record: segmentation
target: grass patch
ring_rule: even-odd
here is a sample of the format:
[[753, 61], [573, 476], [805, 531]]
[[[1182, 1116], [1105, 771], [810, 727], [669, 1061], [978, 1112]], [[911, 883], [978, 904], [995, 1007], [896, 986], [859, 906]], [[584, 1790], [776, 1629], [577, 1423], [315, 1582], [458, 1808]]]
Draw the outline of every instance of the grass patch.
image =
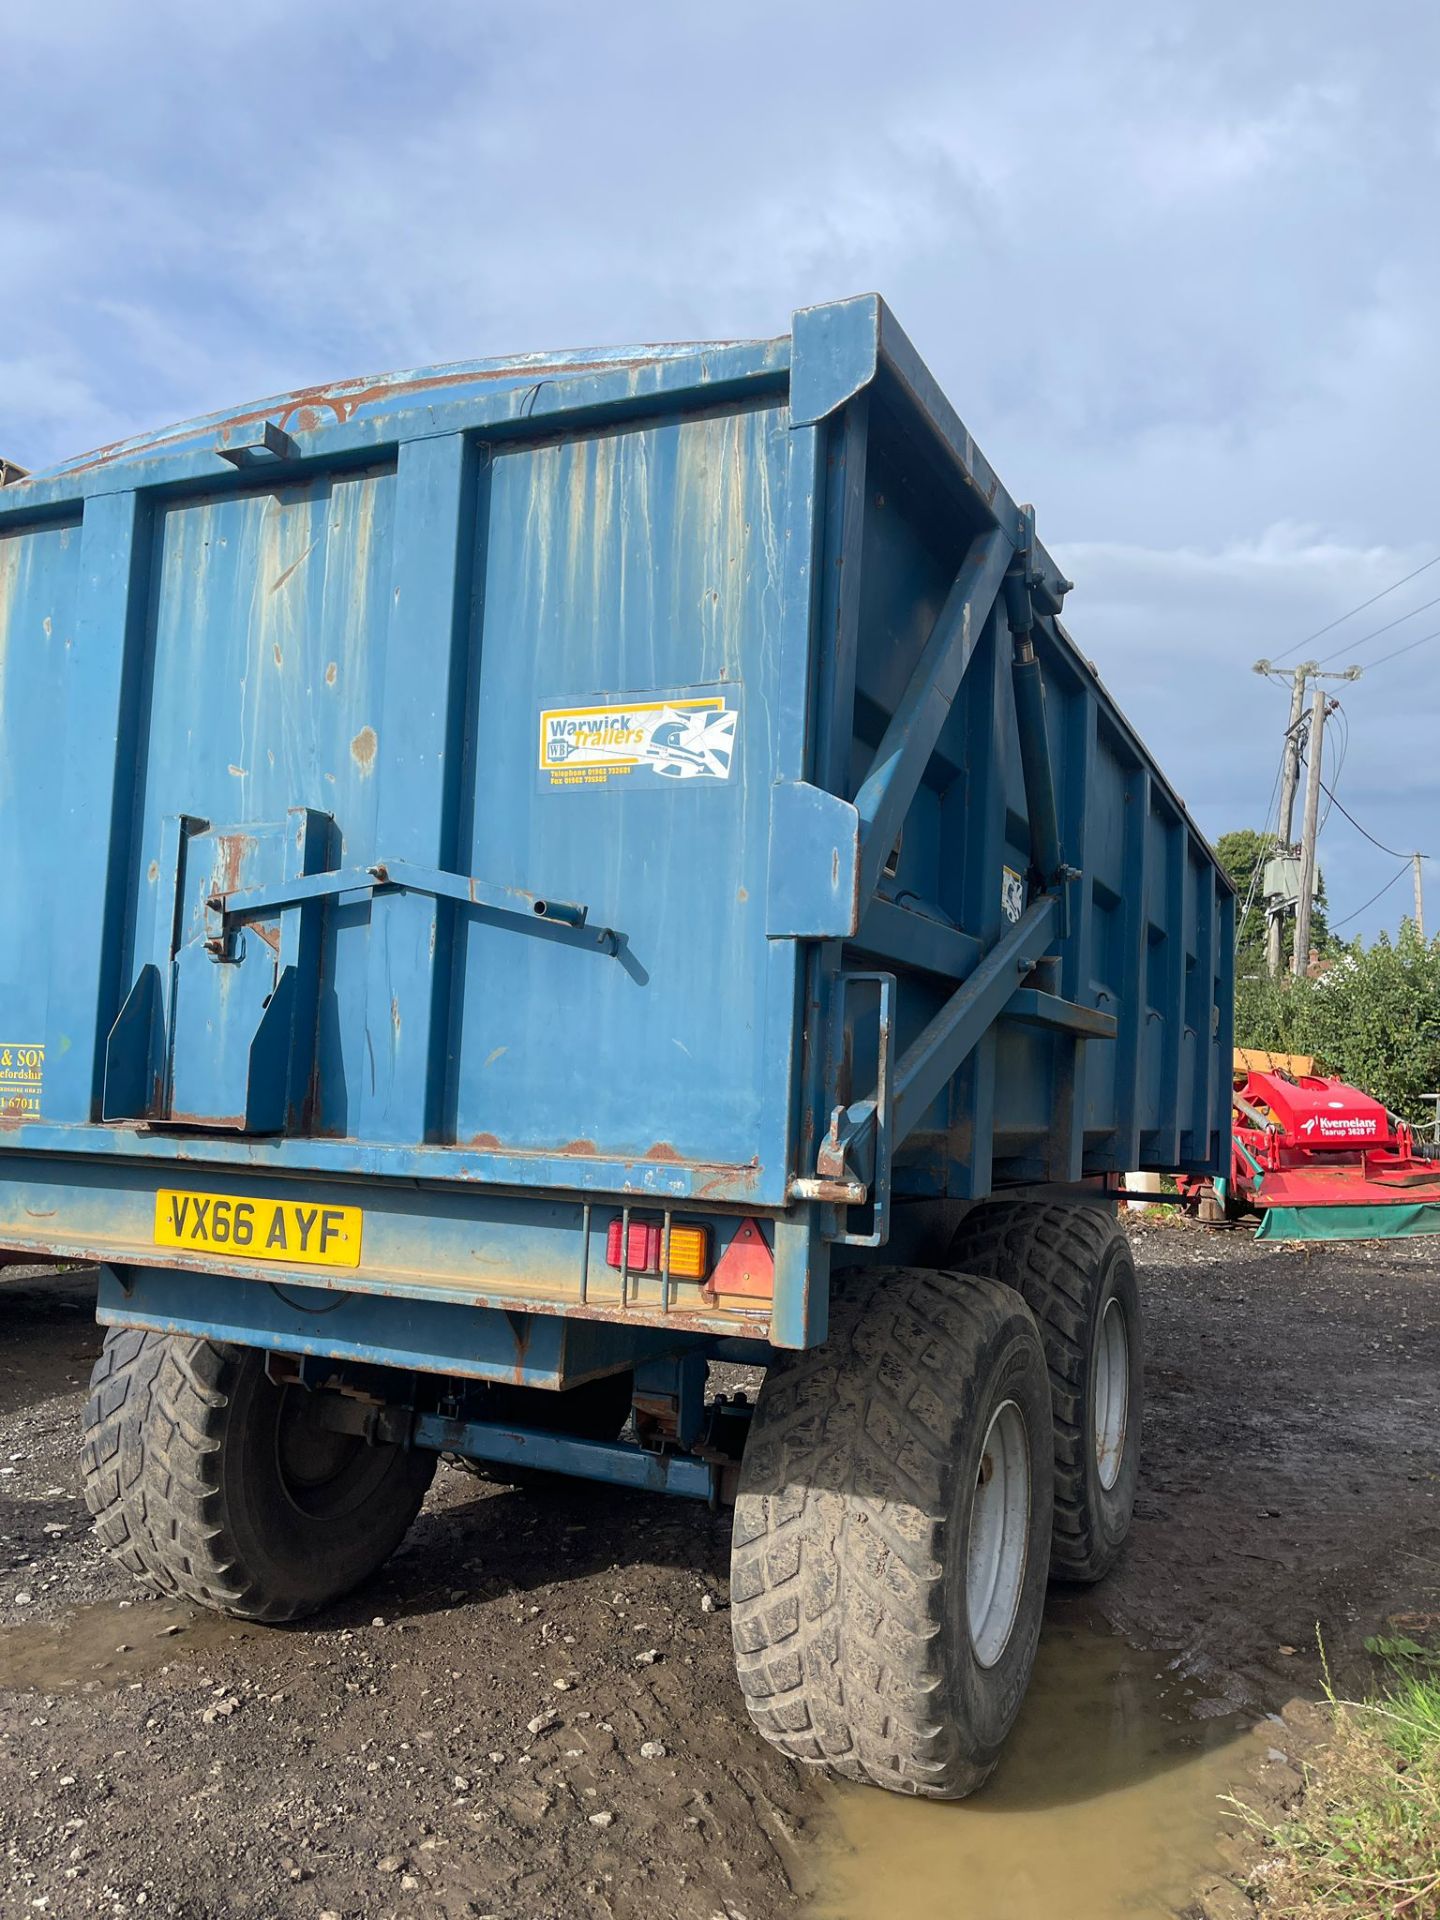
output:
[[1362, 1703], [1339, 1700], [1327, 1680], [1327, 1693], [1334, 1718], [1333, 1736], [1306, 1768], [1306, 1793], [1297, 1808], [1280, 1822], [1267, 1821], [1243, 1806], [1238, 1811], [1265, 1839], [1267, 1852], [1252, 1877], [1251, 1890], [1265, 1915], [1292, 1920], [1440, 1920], [1440, 1654], [1402, 1635], [1366, 1643], [1386, 1662], [1390, 1677], [1376, 1694]]

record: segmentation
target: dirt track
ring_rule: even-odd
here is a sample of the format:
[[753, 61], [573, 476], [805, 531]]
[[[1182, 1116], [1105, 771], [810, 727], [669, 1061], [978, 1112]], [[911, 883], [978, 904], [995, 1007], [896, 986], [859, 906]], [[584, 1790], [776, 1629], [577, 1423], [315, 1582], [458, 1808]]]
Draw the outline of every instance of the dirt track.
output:
[[[696, 1507], [573, 1485], [519, 1492], [442, 1470], [422, 1520], [380, 1579], [346, 1606], [299, 1630], [246, 1629], [145, 1600], [93, 1550], [78, 1485], [77, 1434], [85, 1378], [98, 1343], [85, 1276], [0, 1278], [0, 1822], [9, 1861], [1, 1914], [278, 1917], [643, 1915], [758, 1920], [796, 1908], [810, 1880], [828, 1801], [748, 1732], [731, 1674], [726, 1611], [727, 1520]], [[1168, 1651], [1199, 1685], [1202, 1711], [1273, 1708], [1316, 1687], [1315, 1625], [1341, 1670], [1364, 1667], [1363, 1640], [1396, 1614], [1440, 1613], [1440, 1251], [1432, 1241], [1297, 1252], [1256, 1247], [1246, 1236], [1157, 1227], [1136, 1234], [1149, 1338], [1145, 1463], [1133, 1545], [1121, 1569], [1094, 1597], [1106, 1617], [1138, 1644]]]

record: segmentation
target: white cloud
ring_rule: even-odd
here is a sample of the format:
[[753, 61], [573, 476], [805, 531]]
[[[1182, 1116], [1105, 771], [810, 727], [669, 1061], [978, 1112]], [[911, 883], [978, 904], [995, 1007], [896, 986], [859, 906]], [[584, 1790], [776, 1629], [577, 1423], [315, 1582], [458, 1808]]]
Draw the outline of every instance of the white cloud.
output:
[[[1440, 14], [1395, 0], [1254, 9], [1238, 0], [1032, 5], [990, 16], [916, 0], [771, 6], [744, 0], [711, 15], [643, 0], [599, 13], [571, 1], [443, 0], [404, 11], [374, 0], [203, 9], [163, 0], [141, 9], [9, 0], [1, 94], [0, 450], [30, 465], [227, 403], [334, 376], [539, 346], [779, 332], [794, 306], [878, 285], [1014, 492], [1038, 502], [1042, 533], [1076, 579], [1073, 628], [1210, 828], [1250, 821], [1263, 804], [1279, 740], [1272, 696], [1249, 668], [1439, 548], [1429, 424], [1440, 411], [1440, 252], [1433, 246]], [[1440, 837], [1440, 793], [1425, 729], [1440, 706], [1440, 642], [1345, 692], [1355, 722], [1345, 780], [1391, 842]]]

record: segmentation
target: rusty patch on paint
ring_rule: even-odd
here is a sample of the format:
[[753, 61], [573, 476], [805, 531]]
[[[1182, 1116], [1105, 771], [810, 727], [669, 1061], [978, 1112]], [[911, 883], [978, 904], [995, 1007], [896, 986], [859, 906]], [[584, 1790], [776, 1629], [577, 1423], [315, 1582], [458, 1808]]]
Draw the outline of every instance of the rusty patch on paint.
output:
[[329, 423], [344, 425], [363, 407], [387, 401], [402, 405], [423, 395], [469, 385], [482, 388], [509, 380], [543, 385], [548, 379], [567, 379], [588, 373], [618, 371], [651, 364], [652, 356], [641, 354], [633, 357], [583, 361], [566, 360], [437, 371], [403, 380], [373, 376], [300, 390], [224, 416], [185, 422], [172, 429], [140, 439], [109, 443], [66, 465], [61, 472], [79, 472], [143, 453], [151, 456], [180, 443], [270, 419], [283, 430], [309, 430]]
[[327, 664], [324, 677], [327, 685], [333, 687], [336, 683], [338, 668], [337, 662], [332, 661]]
[[360, 730], [351, 742], [351, 755], [363, 776], [368, 776], [372, 772], [377, 746], [377, 736], [373, 728], [367, 725]]
[[717, 1193], [724, 1194], [729, 1187], [737, 1187], [746, 1192], [752, 1192], [759, 1182], [761, 1170], [757, 1161], [752, 1161], [746, 1165], [722, 1168], [714, 1177], [696, 1185], [693, 1197], [696, 1201], [710, 1198]]
[[682, 1162], [683, 1156], [668, 1142], [660, 1141], [648, 1148], [642, 1157], [647, 1161]]
[[217, 852], [213, 876], [213, 891], [218, 894], [228, 894], [238, 890], [245, 857], [255, 843], [252, 836], [242, 831], [217, 836], [216, 843]]
[[319, 544], [318, 540], [312, 539], [302, 554], [276, 577], [269, 590], [272, 594], [282, 589]]

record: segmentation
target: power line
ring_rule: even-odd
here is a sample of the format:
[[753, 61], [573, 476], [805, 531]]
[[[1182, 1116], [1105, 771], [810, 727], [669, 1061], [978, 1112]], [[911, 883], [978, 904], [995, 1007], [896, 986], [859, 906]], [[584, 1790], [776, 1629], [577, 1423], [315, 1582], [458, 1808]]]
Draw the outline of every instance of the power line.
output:
[[1408, 862], [1413, 856], [1409, 854], [1402, 855], [1380, 842], [1356, 821], [1322, 778], [1320, 784], [1329, 797], [1332, 803], [1361, 835], [1379, 850], [1395, 858], [1403, 858]]
[[[1322, 775], [1319, 780], [1320, 787], [1328, 797], [1333, 807], [1337, 807], [1342, 814], [1361, 835], [1379, 850], [1394, 858], [1403, 858], [1408, 862], [1413, 859], [1413, 851], [1404, 855], [1380, 842], [1351, 815], [1346, 807], [1340, 802], [1330, 786], [1325, 782]], [[1301, 759], [1303, 764], [1308, 764], [1307, 754], [1302, 752]]]
[[1423, 603], [1355, 640], [1350, 642], [1322, 660], [1317, 664], [1324, 666], [1346, 654], [1351, 654], [1359, 648], [1418, 614], [1440, 604], [1440, 595], [1428, 602]]
[[[1348, 717], [1343, 707], [1337, 701], [1334, 711], [1334, 717], [1340, 728], [1340, 745], [1332, 777], [1334, 784], [1338, 786], [1349, 747], [1350, 733]], [[1322, 833], [1336, 802], [1333, 789], [1326, 787], [1329, 802], [1317, 828], [1317, 836]]]
[[1278, 816], [1276, 822], [1276, 833], [1270, 833], [1270, 819], [1277, 802], [1284, 768], [1284, 748], [1282, 753], [1262, 822], [1261, 850], [1252, 869], [1249, 887], [1242, 910], [1237, 917], [1235, 939], [1237, 954], [1246, 926], [1266, 860], [1278, 845]]
[[[1330, 923], [1332, 928], [1345, 925], [1364, 912], [1395, 885], [1404, 872], [1414, 866], [1418, 874], [1418, 862], [1429, 856], [1416, 852], [1404, 854], [1380, 841], [1359, 823], [1337, 796], [1334, 786], [1339, 782], [1348, 754], [1350, 730], [1348, 715], [1337, 699], [1328, 703], [1329, 709], [1336, 717], [1342, 728], [1338, 753], [1332, 777], [1334, 784], [1325, 782], [1319, 763], [1314, 770], [1316, 788], [1327, 796], [1328, 804], [1323, 817], [1313, 828], [1313, 841], [1318, 841], [1319, 836], [1333, 809], [1338, 808], [1342, 815], [1361, 836], [1379, 850], [1403, 864], [1379, 892], [1354, 911], [1337, 922]], [[1261, 850], [1251, 874], [1250, 883], [1238, 921], [1236, 932], [1237, 951], [1245, 929], [1255, 896], [1260, 875], [1266, 859], [1271, 850], [1278, 846], [1278, 819], [1275, 833], [1270, 830], [1270, 815], [1276, 799], [1276, 794], [1285, 764], [1284, 753], [1282, 749], [1281, 767], [1277, 774], [1263, 818], [1265, 823], [1260, 836]], [[1423, 635], [1372, 664], [1377, 666], [1432, 639], [1440, 637], [1440, 628]], [[1424, 608], [1415, 608], [1355, 643], [1359, 645], [1411, 617]], [[1308, 766], [1309, 752], [1303, 746], [1297, 753], [1297, 761]], [[1296, 668], [1292, 677], [1298, 682], [1299, 676], [1311, 670], [1304, 668]], [[1317, 722], [1324, 717], [1325, 707], [1322, 703], [1314, 717]], [[1268, 671], [1271, 663], [1263, 662], [1257, 664], [1256, 671]], [[1440, 563], [1439, 554], [1426, 567]], [[1440, 598], [1437, 599], [1425, 605], [1440, 605]], [[1292, 729], [1287, 731], [1287, 742], [1290, 736]], [[1319, 676], [1317, 672], [1317, 701]], [[1415, 572], [1425, 571], [1424, 566]], [[1414, 578], [1413, 573], [1405, 578]], [[1316, 730], [1312, 725], [1311, 732]], [[1394, 584], [1401, 585], [1403, 581]], [[1326, 658], [1338, 657], [1333, 655]]]
[[1363, 913], [1393, 887], [1411, 868], [1412, 856], [1406, 855], [1402, 865], [1391, 879], [1374, 895], [1359, 908], [1340, 920], [1329, 923], [1332, 934], [1337, 928], [1346, 924]]
[[1286, 649], [1277, 659], [1277, 664], [1330, 631], [1350, 618], [1369, 607], [1440, 562], [1440, 553], [1429, 561], [1389, 585]]
[[1378, 666], [1396, 658], [1440, 636], [1440, 627], [1377, 659], [1366, 668], [1366, 673], [1372, 673]]
[[[1362, 826], [1339, 800], [1332, 787], [1320, 776], [1318, 784], [1329, 800], [1331, 808], [1338, 808], [1345, 819], [1371, 844], [1391, 857], [1403, 863], [1381, 889], [1361, 906], [1338, 921], [1329, 922], [1331, 932], [1355, 919], [1388, 892], [1411, 867], [1416, 859], [1429, 857], [1418, 853], [1403, 854], [1379, 841]], [[1345, 751], [1348, 746], [1348, 728], [1342, 747], [1340, 759], [1342, 766]], [[1335, 777], [1338, 781], [1340, 768], [1338, 764]], [[1325, 815], [1328, 820], [1330, 808]]]

